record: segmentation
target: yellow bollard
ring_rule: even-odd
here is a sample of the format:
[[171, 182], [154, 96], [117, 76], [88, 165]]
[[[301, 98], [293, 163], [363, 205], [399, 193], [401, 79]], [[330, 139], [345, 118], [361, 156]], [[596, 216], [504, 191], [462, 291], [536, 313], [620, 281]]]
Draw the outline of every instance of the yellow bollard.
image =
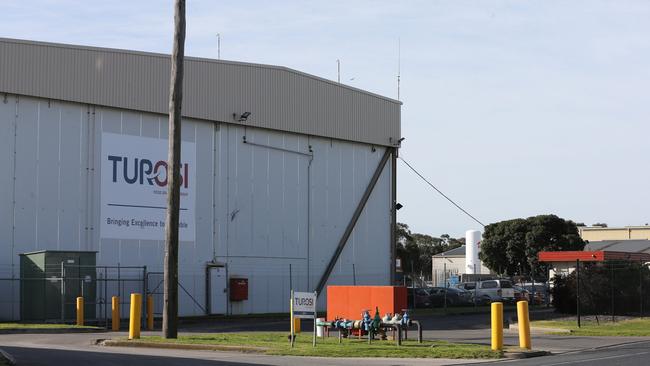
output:
[[154, 310], [153, 295], [149, 294], [147, 297], [147, 329], [149, 330], [153, 330], [154, 328]]
[[301, 318], [294, 317], [294, 333], [301, 333]]
[[529, 316], [528, 301], [518, 301], [517, 304], [518, 328], [519, 330], [519, 340], [520, 348], [531, 349], [530, 325], [529, 320]]
[[503, 304], [499, 302], [495, 302], [491, 304], [491, 325], [492, 329], [491, 344], [491, 350], [503, 350]]
[[84, 324], [84, 298], [82, 297], [77, 297], [76, 302], [76, 325], [79, 326], [83, 326]]
[[117, 296], [113, 296], [112, 299], [112, 330], [115, 331], [119, 331], [120, 327], [120, 311], [119, 306], [120, 308], [119, 297]]
[[131, 296], [130, 312], [129, 327], [129, 339], [139, 339], [140, 337], [141, 310], [142, 300], [142, 295], [138, 293], [132, 293]]

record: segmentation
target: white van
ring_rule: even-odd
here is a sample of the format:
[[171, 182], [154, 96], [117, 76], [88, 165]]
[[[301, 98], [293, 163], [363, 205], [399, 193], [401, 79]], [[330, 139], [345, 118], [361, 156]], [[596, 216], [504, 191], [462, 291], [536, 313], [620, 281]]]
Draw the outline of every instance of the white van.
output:
[[489, 280], [479, 281], [476, 291], [477, 293], [476, 297], [492, 302], [498, 301], [515, 303], [515, 293], [511, 280], [498, 279], [496, 280]]

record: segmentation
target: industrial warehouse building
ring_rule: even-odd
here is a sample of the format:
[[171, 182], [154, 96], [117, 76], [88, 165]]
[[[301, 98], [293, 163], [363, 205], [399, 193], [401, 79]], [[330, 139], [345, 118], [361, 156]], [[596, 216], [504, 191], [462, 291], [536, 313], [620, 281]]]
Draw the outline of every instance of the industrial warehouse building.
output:
[[[186, 57], [183, 105], [179, 277], [180, 316], [286, 312], [289, 290], [313, 291], [323, 284], [389, 285], [393, 277], [395, 208], [396, 154], [400, 139], [400, 102], [283, 67]], [[124, 304], [130, 291], [153, 294], [156, 313], [162, 311], [162, 268], [163, 260], [170, 59], [168, 55], [7, 39], [0, 39], [0, 222], [0, 320], [70, 318], [74, 296], [83, 295], [96, 318], [110, 316], [110, 298], [119, 294]], [[324, 309], [325, 293], [319, 296], [319, 309]]]

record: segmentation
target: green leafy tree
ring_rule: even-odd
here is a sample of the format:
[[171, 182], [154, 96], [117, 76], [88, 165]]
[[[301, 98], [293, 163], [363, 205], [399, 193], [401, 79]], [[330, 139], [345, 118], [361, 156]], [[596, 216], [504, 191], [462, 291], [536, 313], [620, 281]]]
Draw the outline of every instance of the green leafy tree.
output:
[[538, 252], [543, 251], [561, 251], [580, 250], [584, 248], [585, 242], [580, 238], [576, 224], [569, 220], [565, 220], [554, 215], [540, 215], [523, 219], [516, 219], [503, 221], [487, 225], [481, 243], [480, 257], [484, 264], [494, 272], [505, 275], [542, 275], [542, 270], [538, 262]]
[[444, 234], [439, 237], [435, 237], [425, 234], [413, 233], [405, 223], [397, 223], [397, 242], [396, 254], [402, 261], [402, 268], [404, 272], [417, 275], [421, 274], [430, 274], [432, 267], [432, 256], [440, 253], [460, 246], [464, 244], [464, 239], [457, 239], [451, 238], [448, 234]]
[[414, 269], [411, 264], [420, 256], [416, 246], [411, 232], [407, 224], [401, 223], [397, 223], [397, 231], [396, 256], [401, 259], [403, 273], [413, 273]]

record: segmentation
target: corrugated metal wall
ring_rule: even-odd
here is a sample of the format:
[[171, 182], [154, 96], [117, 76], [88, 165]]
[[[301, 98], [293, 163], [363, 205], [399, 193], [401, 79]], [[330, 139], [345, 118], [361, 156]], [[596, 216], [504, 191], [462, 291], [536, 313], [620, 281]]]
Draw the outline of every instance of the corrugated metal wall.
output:
[[[184, 119], [182, 139], [196, 143], [196, 241], [180, 243], [180, 283], [201, 304], [205, 304], [206, 261], [226, 262], [230, 277], [249, 277], [250, 295], [248, 301], [229, 304], [231, 313], [285, 312], [290, 280], [296, 290], [311, 291], [321, 275], [384, 151], [371, 145], [191, 119]], [[147, 266], [149, 271], [162, 271], [163, 241], [100, 239], [99, 227], [100, 207], [100, 157], [102, 132], [167, 139], [167, 117], [162, 115], [10, 95], [0, 102], [0, 170], [7, 173], [0, 175], [0, 242], [4, 248], [0, 253], [0, 278], [19, 277], [18, 253], [45, 249], [98, 251], [98, 265]], [[330, 284], [352, 284], [354, 263], [357, 284], [388, 284], [390, 280], [390, 169], [387, 165], [330, 279]], [[6, 295], [0, 303], [0, 319], [18, 318], [18, 288], [0, 280], [0, 291]], [[201, 315], [204, 311], [181, 290], [181, 315]], [[290, 263], [293, 277], [289, 278]]]
[[[400, 137], [400, 102], [282, 67], [193, 58], [187, 57], [185, 63], [183, 116], [237, 124], [232, 113], [253, 112], [244, 125], [387, 146], [395, 145]], [[0, 38], [0, 92], [4, 92], [164, 114], [168, 113], [168, 98], [170, 70], [169, 56], [157, 54], [23, 41]]]

